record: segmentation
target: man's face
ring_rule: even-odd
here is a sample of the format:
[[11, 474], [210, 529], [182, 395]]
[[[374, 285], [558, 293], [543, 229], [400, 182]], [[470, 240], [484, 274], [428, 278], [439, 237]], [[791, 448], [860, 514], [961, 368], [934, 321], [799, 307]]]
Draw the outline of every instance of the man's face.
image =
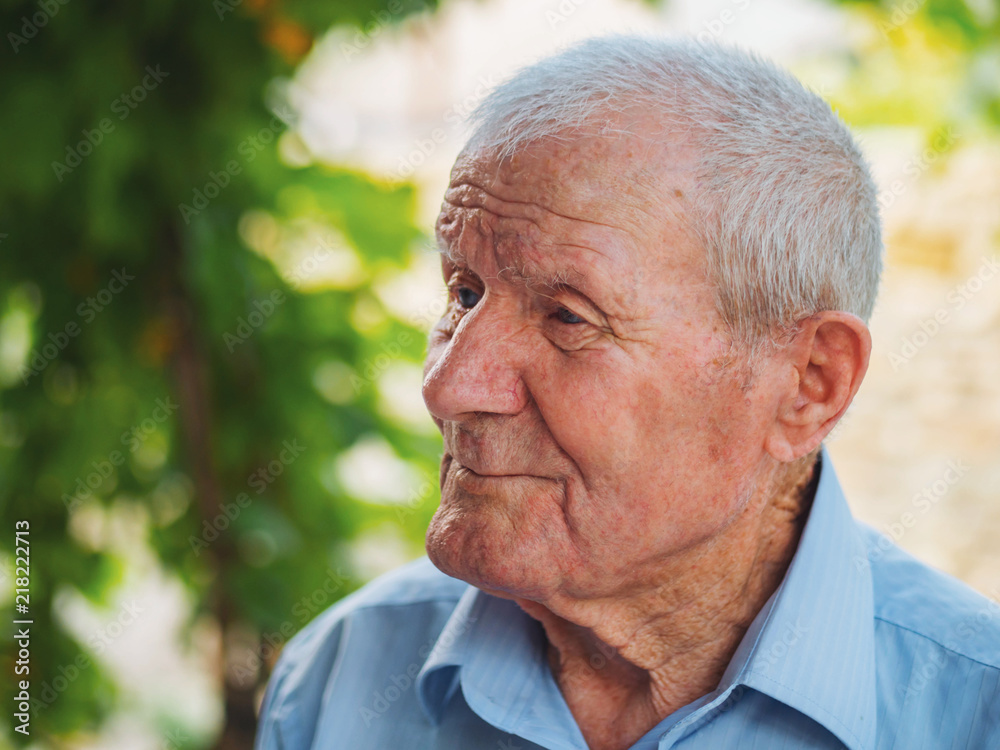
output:
[[499, 594], [543, 601], [558, 594], [576, 597], [616, 596], [646, 584], [662, 561], [715, 535], [743, 511], [762, 461], [763, 434], [771, 405], [755, 390], [744, 392], [706, 274], [703, 249], [688, 223], [694, 188], [690, 154], [678, 145], [664, 146], [631, 136], [613, 139], [584, 138], [565, 145], [539, 144], [499, 164], [489, 153], [465, 153], [456, 163], [437, 224], [450, 306], [430, 335], [423, 390], [425, 402], [445, 440], [441, 472], [442, 500], [426, 535], [429, 556], [442, 571]]

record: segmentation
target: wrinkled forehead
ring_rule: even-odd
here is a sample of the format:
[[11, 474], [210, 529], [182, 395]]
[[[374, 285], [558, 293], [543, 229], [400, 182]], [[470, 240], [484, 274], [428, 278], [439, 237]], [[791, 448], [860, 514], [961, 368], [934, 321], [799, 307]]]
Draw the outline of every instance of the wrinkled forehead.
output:
[[694, 186], [691, 152], [684, 146], [650, 136], [625, 133], [598, 136], [569, 133], [530, 144], [503, 158], [495, 150], [466, 150], [456, 160], [437, 224], [439, 247], [446, 257], [457, 258], [475, 241], [492, 245], [506, 267], [532, 266], [558, 246], [558, 272], [574, 275], [598, 265], [623, 277], [649, 278], [650, 270], [698, 261], [688, 253], [695, 238], [690, 223]]
[[585, 135], [571, 131], [531, 143], [501, 158], [495, 150], [462, 151], [452, 170], [450, 187], [473, 184], [501, 196], [508, 193], [530, 194], [532, 200], [554, 214], [573, 217], [612, 218], [643, 228], [655, 214], [667, 184], [679, 182], [686, 164], [682, 150], [641, 134], [621, 133], [605, 135]]

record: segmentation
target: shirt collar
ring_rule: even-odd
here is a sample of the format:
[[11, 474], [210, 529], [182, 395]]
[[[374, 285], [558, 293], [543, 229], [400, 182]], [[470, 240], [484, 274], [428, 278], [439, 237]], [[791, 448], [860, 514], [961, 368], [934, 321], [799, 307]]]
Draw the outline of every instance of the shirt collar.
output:
[[721, 681], [743, 684], [775, 698], [809, 716], [837, 736], [850, 750], [872, 750], [876, 737], [876, 690], [873, 586], [866, 550], [826, 449], [822, 448], [819, 467], [820, 475], [810, 513], [795, 554], [782, 583], [750, 627]]
[[464, 661], [468, 643], [467, 633], [479, 619], [478, 611], [482, 609], [481, 598], [487, 595], [470, 585], [460, 599], [429, 653], [425, 662], [417, 676], [416, 684], [420, 704], [425, 713], [435, 724], [439, 723], [444, 706], [451, 694], [455, 671]]
[[[865, 547], [857, 531], [825, 446], [821, 451], [817, 489], [799, 544], [782, 584], [750, 625], [720, 683], [720, 692], [739, 684], [758, 690], [807, 715], [838, 737], [851, 750], [870, 750], [875, 747], [876, 725], [875, 657], [872, 582]], [[417, 689], [423, 711], [435, 724], [457, 686], [456, 670], [462, 668], [461, 688], [471, 708], [497, 726], [511, 732], [529, 725], [538, 728], [535, 718], [549, 722], [568, 713], [547, 665], [541, 626], [511, 601], [497, 599], [470, 586], [458, 603], [417, 677]], [[551, 747], [585, 747], [575, 722], [549, 727]]]
[[434, 724], [439, 723], [445, 706], [459, 688], [471, 710], [502, 731], [532, 739], [538, 744], [558, 750], [578, 750], [587, 746], [552, 676], [546, 657], [544, 632], [539, 624], [512, 601], [494, 597], [470, 586], [460, 599], [416, 678], [417, 691], [423, 711]]

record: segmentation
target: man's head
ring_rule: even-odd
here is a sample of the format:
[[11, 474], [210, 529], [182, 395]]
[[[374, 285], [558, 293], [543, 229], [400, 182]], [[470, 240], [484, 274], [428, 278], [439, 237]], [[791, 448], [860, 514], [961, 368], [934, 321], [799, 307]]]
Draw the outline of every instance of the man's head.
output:
[[445, 571], [490, 590], [538, 601], [620, 595], [671, 556], [709, 544], [731, 526], [760, 516], [773, 487], [800, 471], [849, 404], [865, 372], [870, 344], [866, 327], [876, 293], [881, 251], [874, 187], [850, 135], [828, 107], [787, 75], [747, 54], [693, 43], [612, 38], [588, 42], [527, 69], [492, 93], [474, 117], [476, 129], [454, 168], [437, 227], [450, 308], [431, 335], [425, 373], [424, 398], [445, 439], [441, 506], [428, 532], [428, 554]]

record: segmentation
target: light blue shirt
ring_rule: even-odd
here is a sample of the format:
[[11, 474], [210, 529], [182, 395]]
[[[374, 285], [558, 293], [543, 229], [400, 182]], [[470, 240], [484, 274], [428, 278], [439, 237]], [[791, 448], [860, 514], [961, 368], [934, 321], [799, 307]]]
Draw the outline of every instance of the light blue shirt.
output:
[[[845, 747], [853, 750], [1000, 749], [1000, 606], [954, 579], [922, 564], [852, 518], [825, 448], [816, 495], [798, 549], [781, 585], [754, 620], [715, 690], [668, 716], [632, 746], [636, 749], [770, 750]], [[327, 610], [286, 645], [269, 684], [256, 743], [257, 750], [472, 749], [495, 750], [586, 750], [585, 742], [549, 670], [542, 627], [512, 602], [498, 599], [438, 572], [425, 558], [381, 578]]]

